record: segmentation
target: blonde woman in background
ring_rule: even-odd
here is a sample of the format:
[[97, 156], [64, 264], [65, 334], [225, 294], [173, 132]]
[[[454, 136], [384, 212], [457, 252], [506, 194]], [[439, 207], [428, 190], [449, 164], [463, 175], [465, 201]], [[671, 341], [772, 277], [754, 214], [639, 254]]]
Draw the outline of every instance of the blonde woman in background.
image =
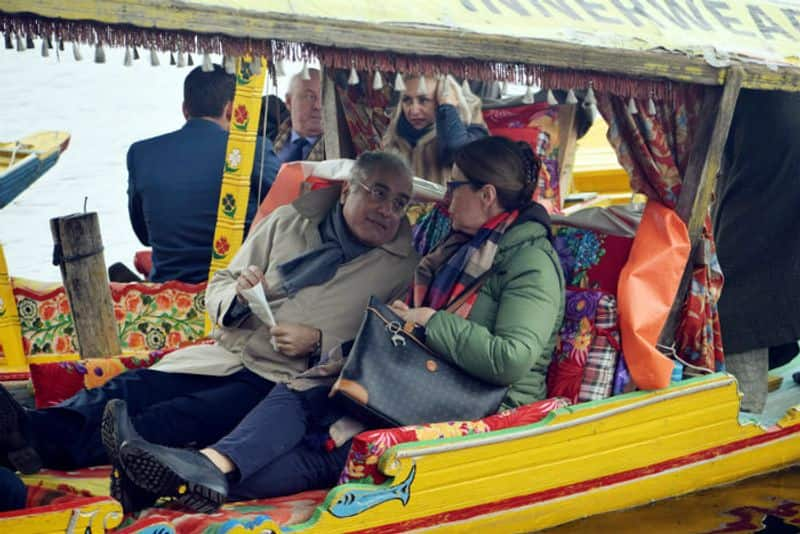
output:
[[480, 98], [471, 93], [465, 93], [457, 82], [450, 76], [442, 78], [425, 77], [425, 84], [419, 76], [408, 76], [404, 78], [406, 90], [402, 94], [392, 120], [382, 141], [382, 145], [385, 150], [399, 154], [407, 160], [416, 176], [444, 185], [449, 179], [455, 152], [467, 143], [488, 136], [488, 130], [482, 118]]

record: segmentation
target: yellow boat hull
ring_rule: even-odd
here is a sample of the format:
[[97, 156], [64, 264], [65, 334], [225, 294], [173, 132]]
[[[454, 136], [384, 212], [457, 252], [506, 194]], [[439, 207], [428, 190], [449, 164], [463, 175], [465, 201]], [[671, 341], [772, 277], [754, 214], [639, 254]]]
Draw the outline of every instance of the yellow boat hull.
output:
[[398, 482], [413, 477], [406, 505], [397, 497], [348, 517], [336, 517], [336, 508], [353, 500], [346, 495], [363, 491], [364, 485], [350, 484], [334, 488], [311, 522], [290, 529], [328, 532], [406, 531], [420, 529], [453, 532], [490, 528], [498, 532], [525, 532], [550, 527], [596, 514], [623, 509], [735, 481], [790, 466], [800, 458], [800, 418], [794, 406], [778, 424], [766, 429], [754, 423], [739, 424], [739, 395], [735, 378], [719, 373], [706, 378], [687, 381], [666, 390], [638, 393], [563, 409], [539, 423], [527, 427], [447, 440], [401, 444], [389, 450], [380, 461], [385, 473], [395, 476], [393, 485], [381, 491], [398, 487]]
[[121, 505], [113, 499], [101, 497], [92, 497], [78, 500], [69, 504], [45, 506], [37, 509], [37, 514], [30, 514], [25, 510], [0, 514], [0, 532], [24, 534], [88, 533], [102, 533], [113, 529], [121, 524], [123, 517]]

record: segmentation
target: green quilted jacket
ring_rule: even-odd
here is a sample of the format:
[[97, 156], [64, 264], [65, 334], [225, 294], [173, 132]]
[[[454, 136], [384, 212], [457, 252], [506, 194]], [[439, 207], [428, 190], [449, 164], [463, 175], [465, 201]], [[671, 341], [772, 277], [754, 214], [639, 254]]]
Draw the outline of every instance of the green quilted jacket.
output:
[[449, 359], [467, 372], [488, 382], [511, 386], [501, 408], [511, 408], [546, 398], [545, 377], [564, 312], [565, 282], [557, 254], [547, 237], [547, 228], [538, 222], [527, 221], [511, 227], [500, 240], [491, 273], [486, 278], [467, 320], [446, 311], [438, 311], [430, 319], [426, 327], [427, 345], [443, 357]]

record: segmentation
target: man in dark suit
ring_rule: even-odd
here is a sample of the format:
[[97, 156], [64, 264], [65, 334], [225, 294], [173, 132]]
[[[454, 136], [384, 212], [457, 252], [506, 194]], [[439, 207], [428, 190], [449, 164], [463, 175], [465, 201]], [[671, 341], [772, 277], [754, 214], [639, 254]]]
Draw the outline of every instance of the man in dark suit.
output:
[[[173, 280], [195, 283], [207, 280], [211, 256], [235, 86], [235, 78], [217, 64], [211, 72], [204, 72], [200, 66], [191, 71], [184, 81], [183, 113], [187, 121], [180, 130], [134, 143], [127, 154], [129, 211], [133, 229], [142, 243], [152, 247], [152, 267], [148, 279], [154, 282]], [[245, 227], [246, 231], [259, 203], [266, 195], [280, 165], [270, 141], [259, 138], [252, 175]], [[263, 170], [260, 162], [263, 153]]]
[[290, 80], [289, 89], [286, 95], [286, 104], [291, 116], [280, 125], [274, 143], [276, 152], [281, 162], [289, 162], [301, 160], [320, 161], [325, 159], [322, 119], [321, 74], [318, 69], [308, 69], [308, 79], [304, 79], [302, 72], [294, 75]]

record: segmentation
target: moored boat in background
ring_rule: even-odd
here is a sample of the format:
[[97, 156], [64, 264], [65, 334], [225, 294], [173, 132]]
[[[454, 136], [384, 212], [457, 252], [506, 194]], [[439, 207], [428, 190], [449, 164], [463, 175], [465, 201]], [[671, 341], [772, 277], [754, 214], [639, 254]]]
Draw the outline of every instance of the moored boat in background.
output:
[[16, 141], [6, 142], [0, 142], [0, 208], [6, 206], [56, 164], [61, 154], [67, 149], [70, 139], [70, 134], [62, 131], [42, 131], [24, 137]]

